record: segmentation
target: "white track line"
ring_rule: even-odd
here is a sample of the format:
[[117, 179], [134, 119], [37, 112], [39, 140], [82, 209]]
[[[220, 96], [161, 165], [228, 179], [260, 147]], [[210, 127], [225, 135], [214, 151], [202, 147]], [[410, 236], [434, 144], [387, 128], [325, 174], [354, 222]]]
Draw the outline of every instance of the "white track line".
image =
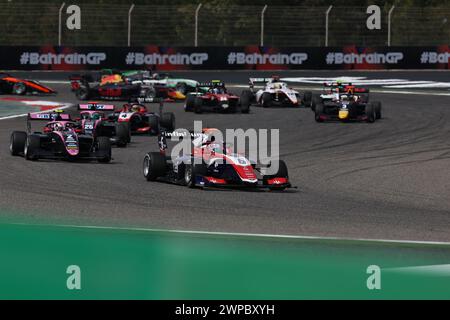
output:
[[362, 242], [373, 243], [396, 244], [434, 245], [439, 245], [450, 246], [450, 242], [428, 241], [401, 240], [379, 239], [350, 238], [330, 237], [294, 235], [263, 234], [251, 233], [216, 232], [206, 231], [175, 230], [171, 229], [156, 229], [144, 228], [122, 227], [94, 226], [68, 225], [43, 225], [35, 224], [15, 223], [11, 225], [42, 227], [70, 228], [79, 229], [105, 230], [118, 231], [142, 232], [161, 233], [195, 235], [223, 236], [232, 237], [248, 237], [265, 238], [269, 239], [271, 238], [286, 239], [309, 240], [341, 241], [344, 242]]
[[383, 271], [393, 272], [398, 273], [402, 273], [414, 275], [418, 275], [441, 276], [450, 276], [450, 264], [444, 264], [442, 265], [438, 265], [418, 266], [414, 266], [394, 268], [384, 268]]
[[[416, 95], [437, 96], [450, 96], [450, 91], [449, 93], [443, 92], [430, 92], [410, 91], [400, 90], [370, 89], [370, 92], [375, 93], [393, 94], [410, 95]], [[308, 90], [317, 91], [323, 91], [323, 87], [305, 87], [293, 86], [295, 89], [304, 91]], [[241, 85], [235, 84], [237, 85], [229, 85], [229, 87], [240, 88], [247, 88], [248, 90], [249, 86], [247, 85]]]

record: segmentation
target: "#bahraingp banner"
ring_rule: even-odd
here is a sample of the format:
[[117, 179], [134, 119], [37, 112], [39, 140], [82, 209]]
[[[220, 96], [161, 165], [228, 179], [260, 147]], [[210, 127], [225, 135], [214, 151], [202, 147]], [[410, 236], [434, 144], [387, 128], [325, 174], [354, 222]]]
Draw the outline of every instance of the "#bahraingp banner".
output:
[[134, 47], [61, 47], [50, 46], [34, 47], [27, 46], [21, 47], [0, 47], [1, 60], [0, 69], [9, 70], [62, 70], [66, 71], [83, 70], [96, 70], [104, 68], [129, 69], [180, 70], [299, 70], [303, 69], [338, 70], [374, 70], [397, 69], [450, 69], [450, 49], [449, 45], [432, 47], [359, 47], [355, 46], [323, 48], [315, 47], [284, 48], [251, 46], [241, 47], [166, 47], [156, 46]]

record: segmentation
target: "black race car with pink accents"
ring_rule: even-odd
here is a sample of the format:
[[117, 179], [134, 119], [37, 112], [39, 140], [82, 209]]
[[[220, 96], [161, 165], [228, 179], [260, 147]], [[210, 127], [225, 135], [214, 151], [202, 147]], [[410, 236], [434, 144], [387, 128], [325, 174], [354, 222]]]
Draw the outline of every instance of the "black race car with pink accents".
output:
[[[28, 114], [27, 125], [27, 132], [19, 131], [15, 131], [11, 134], [10, 145], [10, 151], [12, 156], [23, 156], [28, 160], [36, 161], [40, 159], [69, 160], [69, 161], [82, 160], [95, 160], [102, 163], [106, 163], [110, 162], [112, 158], [111, 151], [111, 144], [109, 138], [105, 137], [98, 137], [96, 140], [92, 135], [80, 134], [76, 131], [78, 124], [72, 121], [69, 115], [58, 112], [50, 113], [34, 113]], [[35, 132], [31, 130], [31, 121], [48, 121], [41, 132]]]
[[95, 138], [102, 137], [108, 137], [113, 145], [120, 147], [126, 147], [131, 141], [131, 131], [129, 123], [125, 122], [117, 122], [114, 115], [115, 107], [114, 105], [104, 104], [95, 102], [91, 102], [86, 104], [79, 104], [78, 108], [80, 112], [80, 116], [76, 120], [79, 125], [76, 130], [79, 133], [91, 135]]

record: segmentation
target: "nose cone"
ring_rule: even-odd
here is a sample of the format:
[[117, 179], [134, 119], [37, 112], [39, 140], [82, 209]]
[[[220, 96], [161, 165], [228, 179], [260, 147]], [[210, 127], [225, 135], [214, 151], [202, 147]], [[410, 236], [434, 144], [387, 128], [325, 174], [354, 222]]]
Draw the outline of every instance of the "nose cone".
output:
[[344, 119], [348, 119], [349, 115], [349, 111], [347, 110], [340, 110], [339, 113], [339, 119], [344, 120]]
[[186, 96], [185, 95], [178, 91], [171, 91], [173, 92], [169, 92], [169, 94], [170, 98], [178, 100], [182, 100], [186, 99]]

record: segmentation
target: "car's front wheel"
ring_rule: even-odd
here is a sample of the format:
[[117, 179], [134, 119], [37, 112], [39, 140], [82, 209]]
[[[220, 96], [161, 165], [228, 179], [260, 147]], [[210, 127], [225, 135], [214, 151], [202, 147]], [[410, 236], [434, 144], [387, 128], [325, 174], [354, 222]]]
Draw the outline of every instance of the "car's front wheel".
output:
[[158, 178], [164, 176], [166, 173], [167, 166], [166, 165], [166, 160], [165, 156], [159, 153], [155, 152], [150, 152], [144, 157], [143, 168], [143, 174], [147, 181], [154, 181]]

